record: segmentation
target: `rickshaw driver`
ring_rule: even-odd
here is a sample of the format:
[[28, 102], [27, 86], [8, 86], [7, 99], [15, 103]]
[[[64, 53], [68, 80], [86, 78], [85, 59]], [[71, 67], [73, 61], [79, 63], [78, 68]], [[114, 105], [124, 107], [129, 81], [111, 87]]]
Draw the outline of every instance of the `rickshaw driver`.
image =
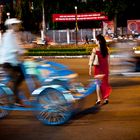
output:
[[20, 26], [21, 21], [15, 18], [10, 18], [12, 19], [7, 19], [5, 22], [5, 26], [7, 26], [7, 30], [6, 31], [2, 36], [2, 38], [0, 46], [0, 53], [1, 51], [0, 58], [0, 64], [5, 72], [9, 75], [10, 79], [10, 82], [9, 82], [12, 87], [13, 93], [14, 91], [15, 99], [15, 105], [21, 106], [21, 102], [19, 98], [18, 93], [19, 87], [24, 79], [24, 76], [20, 66], [22, 58], [21, 60], [21, 58], [25, 51], [22, 46], [22, 42], [21, 44], [18, 33], [19, 29], [19, 24]]

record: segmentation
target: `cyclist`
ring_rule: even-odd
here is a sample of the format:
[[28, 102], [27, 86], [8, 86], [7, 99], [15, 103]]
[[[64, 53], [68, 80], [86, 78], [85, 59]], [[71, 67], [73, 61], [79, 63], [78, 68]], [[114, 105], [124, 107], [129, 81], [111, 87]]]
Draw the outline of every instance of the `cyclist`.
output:
[[21, 21], [15, 18], [10, 18], [12, 19], [7, 19], [5, 22], [5, 26], [7, 26], [7, 29], [5, 33], [3, 33], [0, 48], [0, 53], [1, 51], [0, 58], [0, 63], [5, 72], [9, 75], [10, 79], [11, 79], [9, 83], [12, 83], [9, 85], [12, 85], [12, 89], [14, 93], [15, 97], [15, 105], [21, 105], [21, 102], [19, 98], [18, 93], [19, 87], [24, 79], [24, 76], [22, 72], [20, 64], [21, 64], [21, 57], [23, 53], [24, 55], [24, 50], [22, 46], [22, 44], [19, 38], [19, 36], [18, 34]]

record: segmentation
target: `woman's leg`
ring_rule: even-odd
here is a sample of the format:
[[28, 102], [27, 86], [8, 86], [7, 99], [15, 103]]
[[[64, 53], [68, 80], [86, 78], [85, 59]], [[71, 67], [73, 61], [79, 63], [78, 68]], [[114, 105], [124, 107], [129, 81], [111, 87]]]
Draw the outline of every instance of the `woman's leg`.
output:
[[96, 90], [97, 98], [96, 104], [100, 104], [101, 99], [100, 94], [100, 84], [98, 79], [96, 79], [95, 82], [96, 86]]
[[109, 102], [109, 98], [111, 91], [111, 86], [109, 84], [108, 80], [108, 76], [105, 76], [102, 82], [101, 86], [100, 90], [101, 89], [102, 98], [103, 100], [103, 104], [108, 104]]

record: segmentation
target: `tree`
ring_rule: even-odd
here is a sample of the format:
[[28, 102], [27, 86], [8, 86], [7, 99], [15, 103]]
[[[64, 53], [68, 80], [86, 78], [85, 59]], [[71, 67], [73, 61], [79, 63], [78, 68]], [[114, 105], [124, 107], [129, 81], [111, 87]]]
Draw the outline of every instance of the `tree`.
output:
[[109, 17], [109, 19], [114, 20], [115, 27], [114, 28], [116, 36], [117, 35], [117, 31], [118, 17], [120, 20], [119, 16], [120, 18], [123, 14], [124, 16], [124, 13], [128, 7], [132, 4], [132, 1], [124, 0], [104, 0], [104, 11]]
[[[73, 13], [75, 12], [74, 7], [77, 6], [78, 8], [78, 13], [98, 12], [105, 12], [108, 16], [110, 20], [114, 19], [116, 22], [116, 28], [118, 23], [121, 26], [127, 26], [125, 25], [124, 25], [124, 19], [126, 20], [128, 11], [130, 16], [135, 10], [136, 5], [139, 9], [138, 1], [136, 0], [131, 1], [125, 0], [75, 0], [18, 0], [18, 1], [17, 5], [13, 8], [9, 5], [8, 7], [8, 2], [5, 7], [4, 16], [3, 16], [6, 20], [6, 12], [10, 11], [11, 15], [11, 17], [16, 17], [20, 18], [23, 22], [23, 27], [24, 25], [25, 30], [39, 31], [41, 29], [42, 17], [42, 4], [44, 5], [45, 13], [45, 17], [46, 23], [50, 29], [54, 29], [54, 25], [56, 29], [65, 28], [73, 28], [75, 25], [71, 23], [55, 23], [55, 25], [52, 21], [52, 14], [57, 13]], [[83, 28], [93, 28], [93, 24], [95, 27], [100, 26], [100, 21], [88, 21], [90, 22], [79, 23], [79, 25]], [[12, 0], [7, 0], [7, 2], [11, 1]], [[131, 7], [133, 10], [130, 11]], [[136, 11], [135, 14], [136, 16]], [[123, 21], [123, 22], [119, 22], [122, 21]]]

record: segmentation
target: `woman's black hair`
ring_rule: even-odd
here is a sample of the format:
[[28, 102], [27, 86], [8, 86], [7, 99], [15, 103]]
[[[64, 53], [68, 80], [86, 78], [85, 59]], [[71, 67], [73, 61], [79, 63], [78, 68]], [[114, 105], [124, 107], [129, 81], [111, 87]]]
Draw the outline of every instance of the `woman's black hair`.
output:
[[100, 49], [102, 56], [105, 57], [108, 55], [108, 50], [106, 45], [106, 41], [104, 37], [102, 37], [104, 36], [100, 34], [96, 36], [96, 39], [99, 41]]

